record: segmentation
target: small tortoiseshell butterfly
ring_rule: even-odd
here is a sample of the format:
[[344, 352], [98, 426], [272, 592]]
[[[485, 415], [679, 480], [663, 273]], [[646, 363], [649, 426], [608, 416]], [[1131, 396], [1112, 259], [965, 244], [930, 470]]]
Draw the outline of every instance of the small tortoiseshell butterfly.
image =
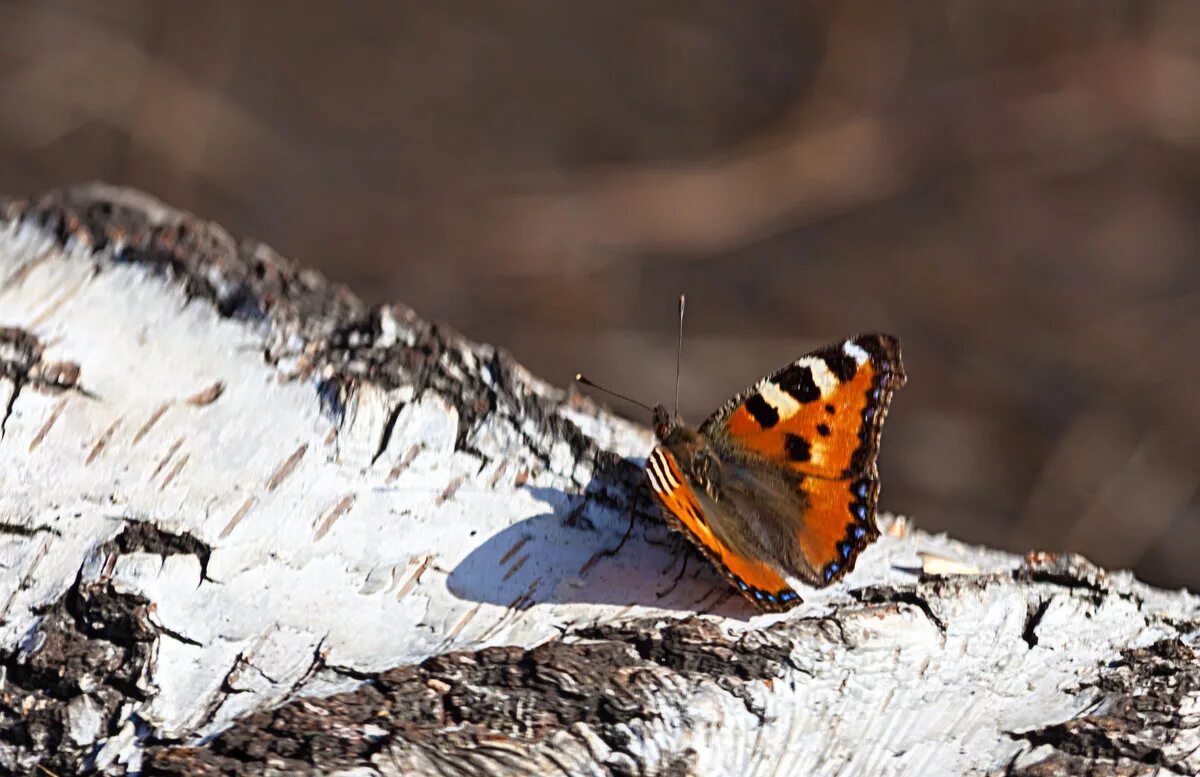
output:
[[654, 408], [654, 429], [660, 443], [651, 453], [645, 466], [649, 481], [671, 526], [686, 535], [742, 594], [763, 611], [786, 611], [802, 601], [786, 580], [790, 577], [817, 588], [831, 584], [853, 568], [859, 552], [879, 536], [875, 516], [879, 485], [876, 462], [882, 427], [893, 392], [906, 382], [897, 338], [869, 333], [814, 351], [789, 364], [730, 400], [695, 430], [686, 427], [661, 405]]

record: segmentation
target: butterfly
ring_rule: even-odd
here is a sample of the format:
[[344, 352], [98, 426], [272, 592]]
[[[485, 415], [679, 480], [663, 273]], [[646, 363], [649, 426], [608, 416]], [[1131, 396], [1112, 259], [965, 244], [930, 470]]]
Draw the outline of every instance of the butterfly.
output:
[[740, 592], [762, 611], [783, 612], [802, 602], [788, 578], [816, 587], [828, 586], [853, 569], [859, 553], [880, 535], [874, 519], [880, 486], [876, 465], [882, 427], [894, 391], [906, 383], [898, 339], [887, 334], [866, 334], [805, 354], [729, 400], [695, 430], [685, 426], [661, 404], [653, 409], [654, 429], [659, 442], [647, 459], [645, 472], [669, 525], [689, 538]]

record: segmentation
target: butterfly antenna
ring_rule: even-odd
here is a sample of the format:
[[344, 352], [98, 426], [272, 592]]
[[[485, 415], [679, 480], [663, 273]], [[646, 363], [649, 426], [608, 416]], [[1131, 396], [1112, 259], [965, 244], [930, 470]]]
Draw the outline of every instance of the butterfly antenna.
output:
[[677, 356], [675, 396], [674, 415], [678, 417], [679, 405], [680, 373], [681, 364], [683, 333], [683, 325], [686, 302], [685, 294], [681, 294], [679, 298], [679, 332], [677, 344]]
[[593, 382], [580, 373], [576, 373], [575, 379], [578, 383], [595, 389], [653, 412], [653, 408], [637, 400], [599, 385]]

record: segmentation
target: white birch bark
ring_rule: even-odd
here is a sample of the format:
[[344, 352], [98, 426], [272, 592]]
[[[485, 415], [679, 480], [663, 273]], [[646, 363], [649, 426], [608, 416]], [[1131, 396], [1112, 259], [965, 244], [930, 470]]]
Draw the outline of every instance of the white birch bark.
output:
[[398, 306], [368, 309], [346, 292], [257, 245], [128, 190], [93, 186], [0, 205], [0, 647], [4, 672], [0, 770], [164, 774], [890, 774], [1191, 774], [1200, 771], [1200, 665], [1194, 655], [1200, 610], [1193, 594], [1163, 592], [1073, 558], [1034, 554], [1024, 559], [925, 534], [896, 519], [849, 577], [785, 615], [757, 615], [697, 556], [675, 583], [686, 548], [654, 515], [637, 466], [653, 442], [649, 431], [535, 379], [500, 350], [468, 341]]

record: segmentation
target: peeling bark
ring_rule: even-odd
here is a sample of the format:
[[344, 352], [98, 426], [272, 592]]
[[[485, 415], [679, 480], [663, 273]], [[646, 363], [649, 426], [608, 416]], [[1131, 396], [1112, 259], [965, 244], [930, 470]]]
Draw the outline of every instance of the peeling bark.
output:
[[[1195, 655], [1200, 609], [1193, 595], [1156, 590], [1075, 557], [1033, 553], [1022, 559], [905, 529], [902, 520], [862, 556], [854, 574], [784, 615], [757, 615], [699, 558], [681, 570], [689, 549], [652, 512], [639, 467], [652, 439], [646, 430], [535, 379], [499, 349], [476, 344], [399, 306], [366, 307], [350, 294], [254, 243], [131, 191], [91, 186], [0, 204], [0, 659], [0, 770], [160, 774], [1062, 774], [1188, 774], [1200, 771], [1200, 664]], [[932, 575], [921, 553], [957, 560]]]

